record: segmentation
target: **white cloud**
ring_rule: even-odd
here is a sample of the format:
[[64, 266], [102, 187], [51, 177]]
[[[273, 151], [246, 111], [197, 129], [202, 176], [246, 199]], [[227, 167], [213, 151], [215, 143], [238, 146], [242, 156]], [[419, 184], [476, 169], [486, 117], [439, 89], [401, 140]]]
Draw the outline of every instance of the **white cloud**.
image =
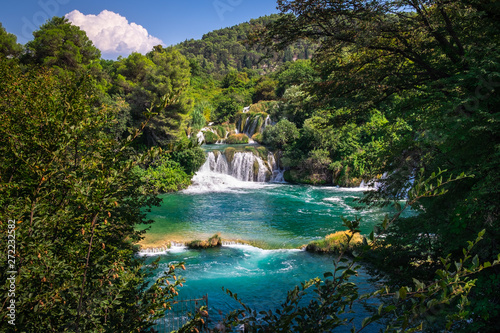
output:
[[127, 55], [133, 52], [145, 53], [150, 52], [154, 45], [163, 44], [161, 40], [148, 34], [148, 31], [143, 27], [135, 23], [129, 23], [125, 17], [111, 11], [104, 10], [98, 15], [85, 15], [76, 10], [64, 15], [70, 22], [85, 31], [87, 35], [98, 49], [104, 54], [123, 55]]

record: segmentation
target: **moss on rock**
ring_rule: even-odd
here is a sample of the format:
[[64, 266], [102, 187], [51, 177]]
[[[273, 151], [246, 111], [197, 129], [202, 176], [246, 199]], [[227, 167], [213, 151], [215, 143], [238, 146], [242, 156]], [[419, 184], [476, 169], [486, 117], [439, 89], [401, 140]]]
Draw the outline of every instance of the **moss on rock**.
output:
[[218, 247], [222, 246], [222, 240], [219, 233], [214, 235], [207, 240], [196, 240], [186, 243], [186, 246], [191, 249], [202, 249]]
[[224, 150], [224, 154], [228, 163], [231, 164], [232, 160], [233, 161], [235, 153], [236, 153], [236, 149], [232, 147], [229, 147]]
[[355, 234], [347, 247], [347, 237], [353, 235], [348, 231], [341, 231], [331, 234], [327, 235], [323, 240], [314, 241], [309, 243], [306, 247], [306, 251], [314, 252], [319, 253], [338, 253], [345, 249], [348, 253], [352, 251], [356, 246], [362, 243], [363, 237], [359, 234]]
[[226, 143], [231, 144], [245, 144], [249, 142], [249, 139], [247, 135], [243, 134], [232, 134], [226, 139]]

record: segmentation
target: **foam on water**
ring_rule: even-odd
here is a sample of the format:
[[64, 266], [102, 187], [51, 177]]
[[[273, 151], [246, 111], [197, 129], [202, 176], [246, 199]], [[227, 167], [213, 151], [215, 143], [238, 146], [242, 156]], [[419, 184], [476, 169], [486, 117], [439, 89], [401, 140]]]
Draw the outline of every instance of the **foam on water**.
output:
[[274, 185], [270, 184], [257, 182], [243, 181], [238, 179], [230, 175], [209, 171], [198, 171], [192, 180], [192, 185], [181, 192], [188, 194], [200, 194], [214, 192], [229, 192], [244, 193], [244, 190], [251, 189], [260, 189]]

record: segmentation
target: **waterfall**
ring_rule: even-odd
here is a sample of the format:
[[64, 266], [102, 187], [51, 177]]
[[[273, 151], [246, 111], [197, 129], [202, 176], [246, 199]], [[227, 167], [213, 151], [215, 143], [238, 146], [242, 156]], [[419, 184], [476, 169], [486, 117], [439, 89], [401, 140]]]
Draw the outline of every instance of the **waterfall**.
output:
[[281, 169], [275, 158], [273, 153], [269, 152], [268, 155], [268, 159], [269, 163], [271, 166], [272, 174], [270, 182], [282, 183], [285, 183], [284, 176], [284, 171], [286, 170]]
[[202, 131], [200, 131], [199, 133], [198, 131], [197, 137], [198, 143], [201, 144], [205, 141], [205, 139], [204, 135]]
[[206, 160], [198, 172], [206, 174], [211, 173], [226, 175], [233, 177], [240, 181], [249, 182], [264, 182], [268, 181], [275, 182], [284, 182], [283, 175], [284, 170], [281, 170], [272, 153], [269, 153], [266, 161], [252, 152], [235, 152], [229, 161], [225, 154], [217, 151], [215, 152], [208, 152]]

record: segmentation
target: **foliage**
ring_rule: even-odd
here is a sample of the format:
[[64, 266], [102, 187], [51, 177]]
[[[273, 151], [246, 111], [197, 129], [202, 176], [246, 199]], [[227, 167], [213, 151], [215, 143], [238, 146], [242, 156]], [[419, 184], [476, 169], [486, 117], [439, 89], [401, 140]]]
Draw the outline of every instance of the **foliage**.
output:
[[207, 144], [215, 144], [220, 139], [217, 134], [214, 133], [210, 131], [204, 131], [203, 133], [204, 135], [206, 145]]
[[197, 147], [185, 148], [174, 151], [170, 154], [170, 159], [178, 163], [183, 169], [185, 173], [189, 175], [193, 175], [205, 162], [206, 158], [205, 153], [199, 146], [195, 146]]
[[[353, 234], [349, 231], [339, 231], [332, 234], [327, 235], [324, 239], [317, 241], [313, 241], [306, 245], [306, 251], [324, 253], [350, 253], [356, 246], [358, 244], [362, 243], [363, 237], [359, 234]], [[345, 248], [346, 244], [349, 247]]]
[[299, 86], [304, 83], [313, 83], [317, 79], [318, 73], [314, 69], [311, 64], [311, 60], [298, 60], [293, 62], [288, 62], [280, 66], [275, 76], [278, 80], [278, 84], [276, 88], [276, 96], [282, 97], [287, 89], [293, 86]]
[[[150, 150], [142, 155], [132, 154], [129, 148], [134, 137], [121, 142], [103, 131], [105, 124], [113, 121], [113, 115], [104, 108], [93, 108], [92, 83], [87, 75], [59, 78], [52, 71], [27, 69], [23, 74], [18, 66], [0, 60], [0, 120], [3, 125], [0, 129], [0, 223], [2, 239], [7, 245], [7, 220], [15, 220], [15, 256], [10, 258], [10, 269], [0, 271], [0, 287], [2, 296], [0, 312], [2, 331], [37, 332], [139, 331], [148, 329], [170, 304], [170, 300], [177, 292], [180, 282], [174, 282], [176, 265], [169, 268], [163, 277], [151, 284], [153, 272], [158, 266], [154, 262], [148, 269], [136, 255], [138, 248], [133, 244], [140, 240], [142, 232], [134, 229], [135, 224], [148, 223], [145, 214], [150, 206], [159, 204], [159, 199], [154, 196], [140, 193], [141, 180], [132, 172], [133, 167], [154, 157], [156, 150]], [[7, 307], [14, 299], [16, 312], [15, 326], [10, 325], [6, 319], [9, 312]], [[16, 285], [15, 296], [8, 294], [9, 284], [7, 280], [13, 273]], [[7, 263], [7, 251], [0, 251], [0, 261]]]
[[[187, 58], [196, 63], [195, 67], [201, 72], [205, 74], [210, 74], [221, 77], [230, 72], [241, 71], [247, 69], [258, 69], [261, 71], [270, 71], [278, 65], [284, 62], [293, 60], [295, 57], [299, 59], [306, 59], [311, 55], [316, 47], [314, 44], [304, 40], [298, 42], [287, 48], [286, 52], [282, 52], [276, 52], [266, 57], [266, 49], [259, 44], [251, 45], [247, 42], [251, 37], [253, 31], [259, 29], [270, 22], [278, 19], [278, 15], [274, 14], [256, 19], [252, 19], [249, 23], [244, 23], [227, 28], [213, 31], [204, 35], [201, 40], [188, 40], [179, 44], [177, 47]], [[286, 53], [290, 56], [285, 57]]]
[[72, 71], [82, 71], [87, 66], [100, 58], [100, 51], [93, 45], [91, 40], [87, 37], [86, 33], [76, 26], [69, 23], [68, 19], [61, 17], [54, 17], [33, 33], [34, 39], [25, 45], [27, 51], [23, 56], [23, 62], [52, 67], [56, 67]]
[[22, 46], [17, 43], [17, 37], [13, 34], [7, 32], [0, 22], [0, 55], [7, 57], [16, 57], [20, 54], [22, 50]]
[[304, 89], [302, 85], [292, 85], [285, 90], [281, 100], [271, 112], [270, 112], [273, 119], [286, 119], [296, 124], [297, 127], [302, 127], [306, 119], [312, 116], [314, 108], [312, 104], [312, 98]]
[[295, 125], [291, 122], [285, 119], [279, 120], [279, 122], [272, 126], [267, 126], [263, 133], [263, 142], [270, 147], [274, 149], [283, 149], [287, 145], [291, 145], [294, 141], [298, 139], [299, 133]]
[[256, 142], [260, 144], [264, 143], [263, 142], [263, 137], [262, 133], [254, 133], [256, 134], [252, 135], [251, 139]]
[[254, 94], [253, 92], [252, 101], [254, 104], [260, 101], [264, 101], [275, 100], [276, 96], [275, 91], [278, 82], [270, 78], [264, 77], [256, 84]]
[[249, 139], [247, 135], [243, 134], [230, 134], [226, 140], [227, 145], [228, 144], [245, 144], [249, 142]]
[[[142, 173], [145, 191], [155, 193], [155, 194], [162, 193], [179, 191], [179, 190], [187, 188], [191, 183], [191, 176], [187, 174], [181, 164], [174, 160], [167, 154], [164, 154], [160, 156]], [[175, 156], [179, 158], [186, 157], [180, 154]]]
[[114, 65], [114, 73], [110, 73], [114, 80], [113, 86], [110, 90], [111, 95], [124, 95], [131, 108], [130, 113], [127, 117], [130, 124], [135, 128], [145, 120], [145, 113], [155, 105], [154, 114], [144, 130], [143, 143], [149, 146], [158, 145], [166, 145], [185, 136], [183, 129], [187, 126], [186, 114], [190, 112], [192, 101], [185, 95], [190, 81], [189, 62], [175, 48], [164, 48], [157, 46], [145, 56], [138, 53], [132, 53], [126, 58], [119, 59]]
[[242, 107], [242, 103], [241, 105], [233, 95], [228, 97], [221, 97], [217, 104], [212, 116], [214, 117], [211, 119], [220, 123], [230, 121], [234, 119], [234, 117]]
[[197, 104], [191, 113], [191, 117], [190, 126], [195, 130], [193, 131], [198, 131], [202, 129], [206, 125], [207, 121], [205, 117], [205, 108], [203, 104]]

